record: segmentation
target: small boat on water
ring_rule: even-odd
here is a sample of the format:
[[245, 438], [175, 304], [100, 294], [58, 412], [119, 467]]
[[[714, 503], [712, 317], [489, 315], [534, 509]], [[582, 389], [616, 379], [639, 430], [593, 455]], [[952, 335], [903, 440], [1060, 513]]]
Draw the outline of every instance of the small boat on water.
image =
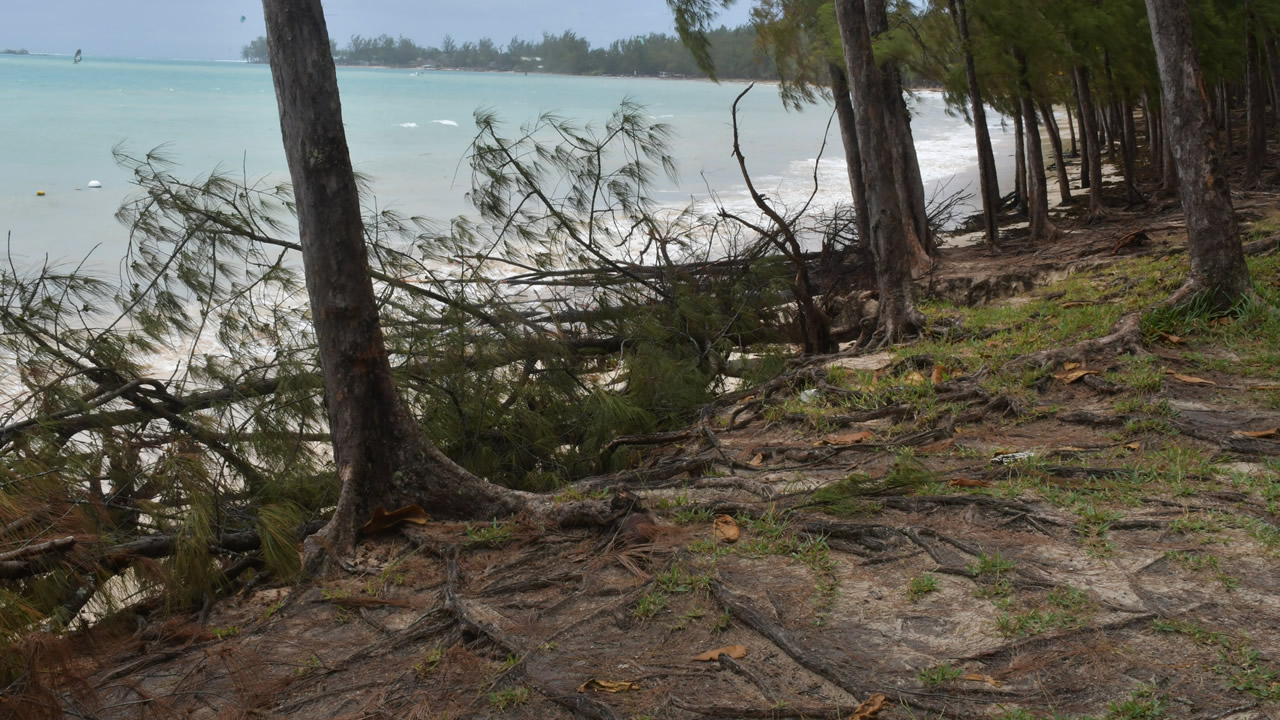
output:
[[75, 53], [73, 63], [78, 65], [82, 60], [82, 53], [81, 49], [77, 49]]

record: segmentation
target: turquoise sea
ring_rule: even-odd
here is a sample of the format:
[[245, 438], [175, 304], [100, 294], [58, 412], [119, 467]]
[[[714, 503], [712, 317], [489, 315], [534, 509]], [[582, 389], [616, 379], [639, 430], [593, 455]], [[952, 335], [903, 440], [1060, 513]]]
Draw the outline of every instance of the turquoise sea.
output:
[[[0, 234], [10, 233], [12, 253], [21, 259], [78, 259], [95, 247], [94, 261], [114, 264], [128, 243], [127, 231], [113, 220], [116, 208], [133, 190], [128, 171], [113, 165], [112, 147], [120, 143], [139, 153], [160, 146], [180, 164], [178, 175], [196, 177], [219, 167], [254, 178], [287, 179], [271, 77], [267, 66], [238, 63], [130, 59], [88, 60], [76, 66], [69, 57], [0, 55]], [[471, 182], [465, 155], [473, 134], [473, 114], [479, 107], [496, 111], [513, 129], [545, 112], [601, 123], [626, 98], [643, 104], [650, 115], [672, 126], [680, 180], [663, 186], [655, 199], [675, 207], [706, 200], [709, 186], [726, 205], [743, 208], [748, 202], [731, 150], [730, 105], [744, 84], [649, 78], [607, 78], [388, 69], [339, 68], [338, 75], [353, 163], [372, 179], [379, 205], [442, 220], [468, 211], [465, 196]], [[830, 118], [829, 104], [816, 105], [803, 112], [786, 112], [771, 85], [759, 85], [740, 104], [741, 141], [755, 182], [771, 197], [797, 203], [811, 192], [814, 167]], [[974, 182], [976, 159], [971, 127], [947, 113], [939, 94], [924, 92], [913, 97], [913, 125], [924, 178], [929, 186], [948, 181], [955, 190]], [[820, 208], [849, 198], [838, 132], [832, 125], [818, 170]], [[1007, 155], [1011, 136], [993, 113], [992, 127], [998, 155]], [[100, 181], [102, 189], [88, 189], [90, 180]], [[1011, 176], [1001, 156], [1002, 177]]]

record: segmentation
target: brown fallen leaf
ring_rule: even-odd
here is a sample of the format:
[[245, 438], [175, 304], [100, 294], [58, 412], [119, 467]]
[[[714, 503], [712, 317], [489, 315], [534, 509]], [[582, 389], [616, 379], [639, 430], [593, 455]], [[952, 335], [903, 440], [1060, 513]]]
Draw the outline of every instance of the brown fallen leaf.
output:
[[600, 690], [611, 693], [618, 693], [638, 690], [642, 689], [639, 683], [631, 681], [614, 681], [608, 680], [590, 679], [577, 688], [577, 692], [584, 693], [588, 690]]
[[857, 444], [873, 437], [873, 433], [869, 431], [861, 431], [837, 435], [829, 435], [819, 441], [816, 445], [848, 445]]
[[734, 518], [725, 514], [720, 514], [715, 517], [713, 524], [713, 531], [715, 538], [718, 542], [733, 543], [739, 539], [740, 535], [740, 529]]
[[1232, 324], [1234, 320], [1228, 316], [1224, 316], [1211, 321], [1209, 324], [1212, 326], [1223, 326]]
[[748, 463], [749, 465], [756, 466], [761, 466], [764, 461], [762, 454], [757, 453]]
[[1280, 428], [1273, 428], [1271, 429], [1256, 431], [1244, 431], [1238, 430], [1233, 432], [1236, 435], [1253, 438], [1266, 438], [1275, 436], [1280, 434]]
[[857, 707], [849, 720], [868, 720], [881, 711], [884, 707], [887, 699], [885, 695], [877, 693], [873, 695]]
[[1212, 381], [1197, 377], [1182, 374], [1169, 370], [1167, 374], [1184, 383], [1199, 385], [1216, 385], [1217, 383]]
[[1140, 450], [1141, 446], [1139, 442], [1135, 442], [1124, 445], [1124, 447], [1130, 450]]
[[947, 439], [928, 444], [919, 448], [919, 452], [924, 453], [932, 453], [941, 452], [950, 449], [955, 443], [955, 438], [947, 438]]
[[943, 382], [945, 378], [946, 372], [945, 368], [940, 365], [935, 365], [932, 372], [931, 381], [934, 385]]
[[733, 659], [742, 659], [747, 653], [745, 646], [741, 645], [730, 645], [705, 652], [693, 658], [694, 661], [703, 661], [708, 662], [717, 660], [721, 654], [727, 655]]
[[1185, 342], [1185, 339], [1179, 336], [1164, 332], [1159, 332], [1158, 337], [1172, 344], [1181, 344]]
[[1074, 362], [1066, 362], [1063, 366], [1063, 371], [1067, 372], [1081, 368], [1081, 364]]
[[1098, 371], [1082, 369], [1077, 369], [1057, 374], [1054, 377], [1065, 384], [1070, 384], [1075, 382], [1088, 375], [1097, 375]]
[[401, 523], [410, 523], [420, 525], [426, 525], [431, 517], [419, 505], [412, 504], [387, 513], [382, 506], [377, 506], [373, 511], [369, 520], [360, 528], [360, 533], [366, 535], [376, 533], [393, 527]]
[[983, 682], [991, 685], [994, 687], [1000, 687], [1002, 683], [996, 680], [992, 677], [988, 675], [974, 674], [966, 674], [961, 679], [965, 681]]
[[926, 381], [925, 377], [919, 371], [913, 371], [903, 378], [903, 383], [910, 385], [917, 385], [924, 384]]
[[991, 487], [992, 483], [983, 480], [961, 477], [957, 478], [952, 478], [946, 485], [953, 487], [966, 487], [970, 488], [977, 487]]

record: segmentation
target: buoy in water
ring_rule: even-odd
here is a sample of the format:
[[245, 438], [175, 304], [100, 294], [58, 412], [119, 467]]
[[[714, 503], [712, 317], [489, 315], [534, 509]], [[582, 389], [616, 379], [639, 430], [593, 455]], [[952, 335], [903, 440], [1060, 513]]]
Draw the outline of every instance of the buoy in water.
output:
[[89, 181], [87, 186], [90, 188], [101, 188], [102, 184], [96, 180]]
[[45, 195], [45, 191], [41, 190], [40, 190], [35, 194], [38, 196], [43, 196]]

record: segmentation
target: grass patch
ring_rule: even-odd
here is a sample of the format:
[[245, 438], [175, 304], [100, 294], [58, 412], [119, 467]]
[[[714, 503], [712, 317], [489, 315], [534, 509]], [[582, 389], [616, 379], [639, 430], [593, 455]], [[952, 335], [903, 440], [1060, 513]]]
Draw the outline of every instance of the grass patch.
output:
[[936, 576], [927, 573], [911, 580], [908, 585], [907, 592], [907, 597], [910, 602], [915, 603], [928, 594], [938, 591], [940, 584]]

